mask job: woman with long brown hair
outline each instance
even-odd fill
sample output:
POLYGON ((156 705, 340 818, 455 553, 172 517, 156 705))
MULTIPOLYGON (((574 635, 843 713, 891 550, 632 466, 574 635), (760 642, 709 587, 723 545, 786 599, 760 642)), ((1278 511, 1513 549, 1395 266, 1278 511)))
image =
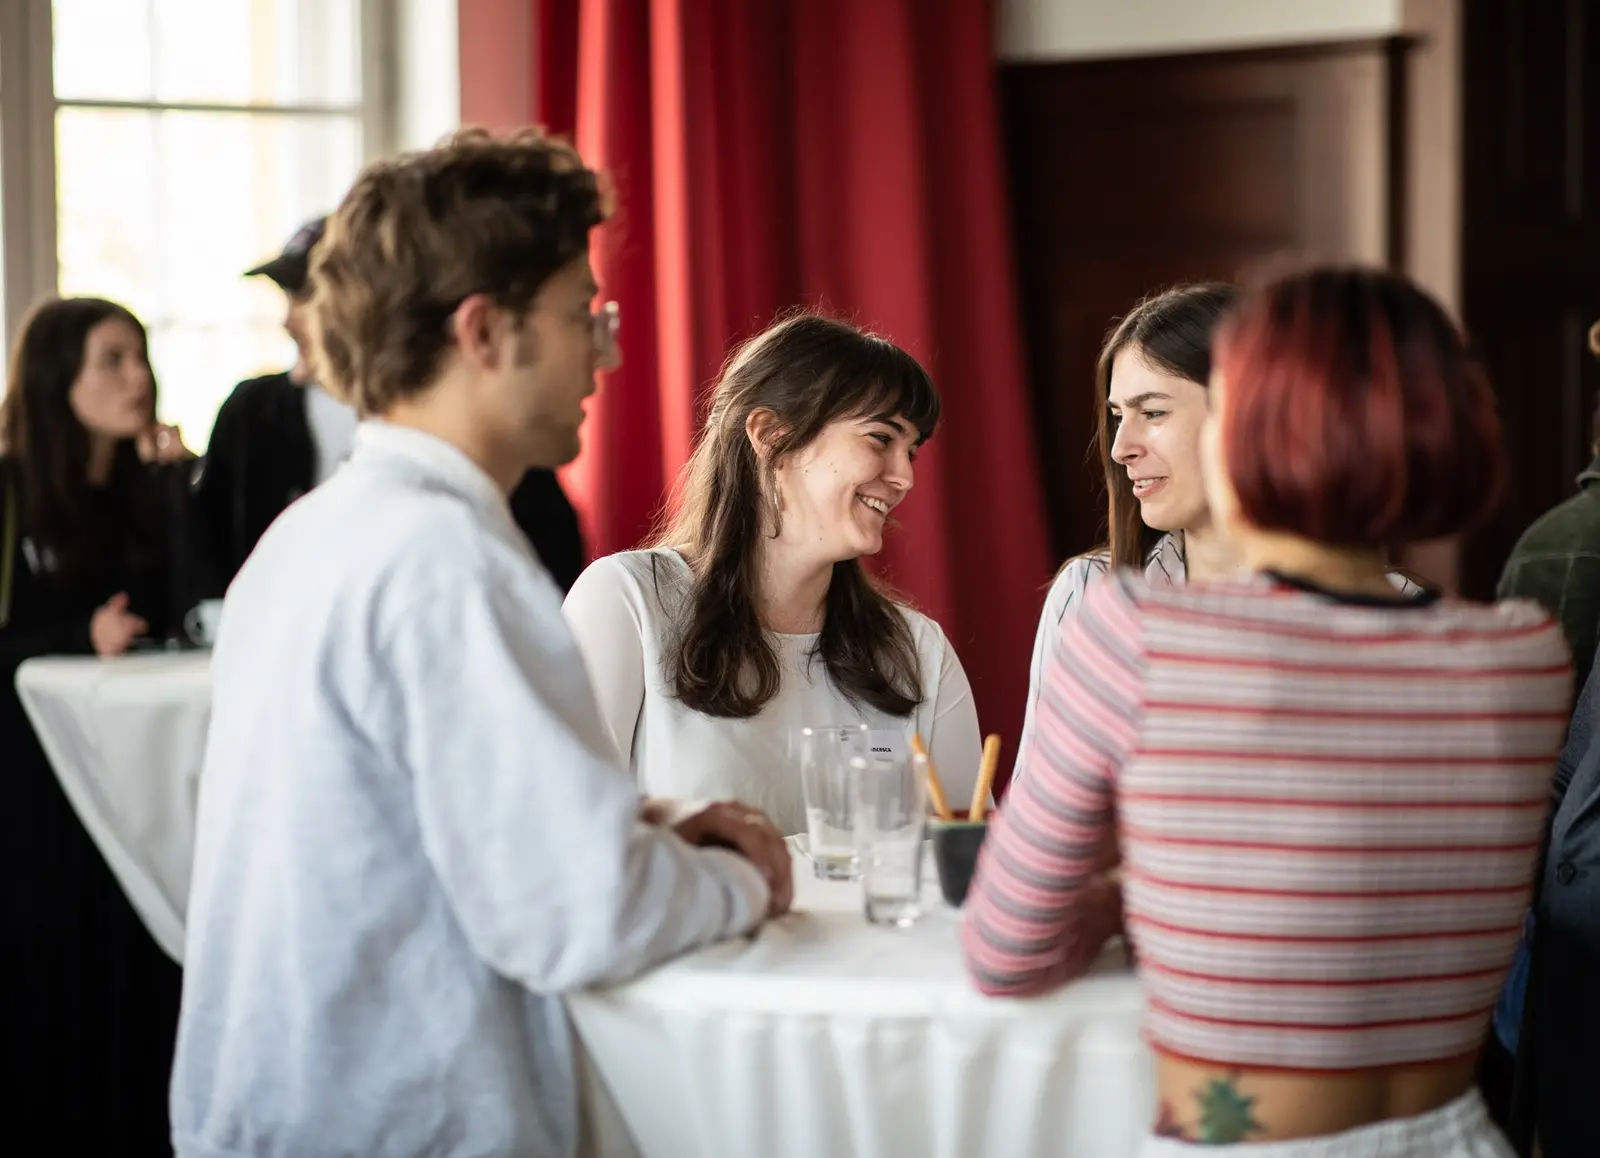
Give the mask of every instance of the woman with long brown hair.
POLYGON ((925 737, 955 799, 972 790, 980 755, 977 718, 967 677, 939 625, 890 596, 866 571, 861 560, 880 551, 892 512, 912 491, 916 453, 937 425, 941 404, 930 378, 913 357, 887 340, 825 317, 801 313, 780 321, 744 345, 727 363, 716 388, 703 436, 684 473, 676 513, 652 547, 600 559, 587 570, 566 600, 567 617, 587 661, 602 717, 644 793, 692 799, 731 797, 764 809, 786 833, 805 831, 803 795, 786 757, 787 731, 794 726, 867 723, 877 744, 903 750, 912 729, 925 737))
POLYGON ((16 339, 0 421, 0 749, 6 772, 0 819, 0 870, 5 908, 0 920, 0 1097, 17 1138, 48 1136, 61 1151, 169 1155, 166 1088, 177 1018, 180 972, 152 941, 61 790, 15 694, 15 670, 24 659, 45 654, 119 655, 151 631, 159 634, 168 596, 162 494, 148 464, 186 455, 175 429, 158 424, 144 327, 125 307, 95 298, 48 300, 29 314, 16 339))
MULTIPOLYGON (((1089 593, 1114 569, 1138 569, 1153 586, 1172 586, 1233 578, 1242 573, 1235 548, 1216 530, 1200 469, 1199 434, 1208 413, 1213 333, 1240 296, 1236 288, 1223 282, 1178 285, 1142 300, 1112 328, 1101 349, 1096 366, 1096 396, 1099 401, 1096 445, 1108 495, 1107 540, 1103 546, 1067 561, 1052 583, 1041 615, 1033 653, 1023 735, 1025 741, 1033 732, 1042 674, 1049 647, 1089 593)), ((1396 572, 1391 578, 1397 590, 1410 595, 1421 588, 1396 572)))

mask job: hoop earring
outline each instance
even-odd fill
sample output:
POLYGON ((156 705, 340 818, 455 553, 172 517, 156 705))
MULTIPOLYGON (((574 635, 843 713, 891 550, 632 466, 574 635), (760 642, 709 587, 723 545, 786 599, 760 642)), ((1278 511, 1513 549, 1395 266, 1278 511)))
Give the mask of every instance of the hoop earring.
POLYGON ((771 499, 774 515, 781 514, 783 507, 782 496, 776 479, 774 479, 772 485, 772 490, 771 499))

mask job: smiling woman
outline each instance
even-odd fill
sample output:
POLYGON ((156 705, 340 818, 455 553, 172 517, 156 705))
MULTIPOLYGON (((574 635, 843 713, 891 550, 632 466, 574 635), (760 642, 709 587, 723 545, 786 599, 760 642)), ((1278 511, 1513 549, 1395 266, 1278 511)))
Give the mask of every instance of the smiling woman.
MULTIPOLYGON (((1201 466, 1201 432, 1208 414, 1213 335, 1238 299, 1236 287, 1220 283, 1179 285, 1140 301, 1111 331, 1101 349, 1096 372, 1097 392, 1104 400, 1096 440, 1108 493, 1107 543, 1066 563, 1052 584, 1041 615, 1032 660, 1021 751, 1034 731, 1042 675, 1051 646, 1090 592, 1114 569, 1138 568, 1152 585, 1171 586, 1232 578, 1242 574, 1241 563, 1227 537, 1215 529, 1201 466)), ((1404 595, 1421 589, 1398 573, 1391 573, 1391 584, 1404 595)))
POLYGON ((1100 351, 1096 374, 1097 395, 1104 400, 1096 438, 1108 494, 1107 543, 1068 561, 1052 584, 1041 615, 1032 658, 1021 751, 1034 731, 1042 673, 1050 646, 1068 617, 1080 609, 1091 587, 1099 584, 1112 568, 1141 568, 1151 583, 1178 584, 1228 567, 1226 547, 1212 538, 1199 456, 1200 433, 1207 413, 1211 334, 1239 296, 1233 286, 1222 284, 1181 285, 1142 300, 1112 329, 1100 351))
POLYGON ((894 600, 869 578, 860 560, 881 550, 892 512, 913 490, 915 454, 937 425, 941 404, 930 378, 911 356, 887 340, 816 315, 798 314, 779 322, 738 350, 722 372, 700 444, 681 478, 677 513, 652 548, 600 559, 576 583, 566 603, 568 620, 588 663, 603 719, 644 793, 696 799, 733 797, 765 809, 786 833, 805 829, 802 789, 788 768, 786 740, 792 726, 867 723, 875 742, 903 752, 912 728, 927 740, 952 792, 970 792, 980 759, 977 720, 967 676, 938 624, 894 600))

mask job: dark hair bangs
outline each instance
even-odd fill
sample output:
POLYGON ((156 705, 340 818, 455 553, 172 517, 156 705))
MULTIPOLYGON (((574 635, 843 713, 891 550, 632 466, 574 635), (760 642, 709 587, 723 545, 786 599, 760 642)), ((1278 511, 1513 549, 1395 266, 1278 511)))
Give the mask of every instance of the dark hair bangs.
POLYGON ((841 368, 829 391, 837 394, 838 406, 829 408, 835 416, 864 417, 900 417, 919 431, 919 442, 932 437, 941 416, 941 400, 931 378, 919 363, 906 352, 883 340, 874 338, 875 356, 858 367, 841 368))

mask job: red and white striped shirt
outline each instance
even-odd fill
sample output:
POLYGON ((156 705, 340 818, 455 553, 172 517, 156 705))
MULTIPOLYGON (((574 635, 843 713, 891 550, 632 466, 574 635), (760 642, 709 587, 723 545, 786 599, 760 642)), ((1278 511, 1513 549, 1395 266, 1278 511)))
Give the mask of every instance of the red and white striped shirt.
POLYGON ((1334 1071, 1445 1059, 1478 1046, 1519 936, 1570 703, 1571 664, 1559 626, 1532 604, 1351 600, 1299 588, 1284 580, 1158 590, 1118 575, 1062 631, 1047 662, 1035 730, 1018 763, 1025 767, 988 837, 967 907, 963 936, 970 973, 985 993, 1036 994, 1080 975, 1119 923, 1119 897, 1093 874, 1111 840, 1120 839, 1125 919, 1147 991, 1146 1035, 1157 1049, 1208 1063, 1334 1071))

